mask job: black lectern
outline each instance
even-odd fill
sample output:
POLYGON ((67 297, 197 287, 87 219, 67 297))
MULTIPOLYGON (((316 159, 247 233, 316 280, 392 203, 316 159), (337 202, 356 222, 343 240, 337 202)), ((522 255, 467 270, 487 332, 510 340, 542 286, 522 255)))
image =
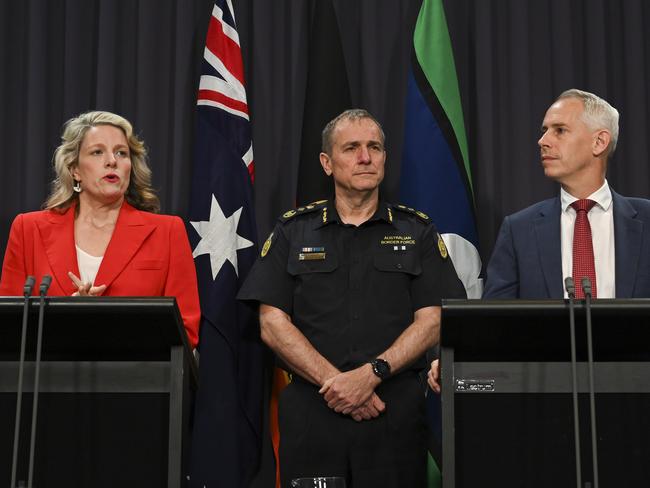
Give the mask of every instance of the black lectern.
MULTIPOLYGON (((34 487, 82 486, 103 487, 127 486, 150 487, 185 487, 184 475, 185 451, 188 441, 190 391, 197 385, 197 369, 189 348, 179 311, 174 298, 164 297, 53 297, 46 298, 34 473, 34 487)), ((0 419, 0 486, 9 486, 12 450, 23 300, 17 297, 0 297, 0 419)), ((33 385, 38 299, 31 299, 23 402, 18 480, 26 480, 33 385)))
MULTIPOLYGON (((563 301, 508 301, 450 300, 443 303, 441 343, 443 435, 443 488, 461 488, 481 486, 574 488, 576 484, 574 446, 571 362, 568 304, 563 301)), ((639 300, 596 300, 592 307, 599 475, 601 487, 650 486, 650 316, 650 300, 639 300)), ((576 302, 577 362, 583 482, 592 480, 589 423, 587 358, 584 304, 576 302)))

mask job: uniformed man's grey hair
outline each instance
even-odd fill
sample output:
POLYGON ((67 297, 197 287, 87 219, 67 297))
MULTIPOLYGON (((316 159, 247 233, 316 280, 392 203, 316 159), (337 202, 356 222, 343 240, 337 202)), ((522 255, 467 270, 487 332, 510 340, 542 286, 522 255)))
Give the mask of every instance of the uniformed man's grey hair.
POLYGON ((582 116, 583 121, 591 128, 595 130, 600 129, 605 129, 609 131, 611 135, 611 140, 608 149, 608 156, 612 155, 616 147, 619 133, 619 112, 610 104, 605 100, 592 93, 576 89, 569 89, 560 94, 556 101, 568 98, 574 98, 583 101, 584 110, 582 116))
POLYGON ((332 135, 339 122, 346 120, 351 121, 355 121, 363 119, 370 119, 376 124, 380 132, 382 146, 385 142, 385 134, 381 125, 369 112, 363 109, 348 109, 330 121, 325 127, 322 132, 322 152, 323 152, 331 156, 332 144, 333 146, 332 135))

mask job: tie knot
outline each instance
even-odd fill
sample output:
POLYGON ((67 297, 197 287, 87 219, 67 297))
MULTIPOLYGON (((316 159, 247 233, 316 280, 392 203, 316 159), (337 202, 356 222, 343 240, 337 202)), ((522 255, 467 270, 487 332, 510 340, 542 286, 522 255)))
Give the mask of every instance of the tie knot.
POLYGON ((575 210, 577 212, 583 210, 587 212, 588 213, 593 207, 596 203, 595 201, 588 199, 581 199, 574 201, 571 205, 575 210))

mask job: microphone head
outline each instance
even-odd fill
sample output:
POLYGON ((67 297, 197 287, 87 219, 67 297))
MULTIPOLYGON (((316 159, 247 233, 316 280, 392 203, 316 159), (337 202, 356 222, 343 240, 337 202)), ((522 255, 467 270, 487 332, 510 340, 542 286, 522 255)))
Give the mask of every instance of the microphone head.
POLYGON ((24 286, 24 296, 28 297, 27 296, 31 295, 32 290, 35 284, 35 279, 33 276, 29 275, 26 280, 24 286))
POLYGON ((590 279, 587 277, 583 277, 581 281, 582 286, 584 294, 586 297, 587 295, 591 296, 592 291, 592 287, 590 279))
POLYGON ((44 275, 40 284, 39 289, 41 295, 45 295, 47 292, 51 284, 52 278, 50 275, 44 275))
POLYGON ((567 292, 567 294, 571 297, 575 297, 575 283, 573 278, 568 276, 565 280, 565 288, 567 292))

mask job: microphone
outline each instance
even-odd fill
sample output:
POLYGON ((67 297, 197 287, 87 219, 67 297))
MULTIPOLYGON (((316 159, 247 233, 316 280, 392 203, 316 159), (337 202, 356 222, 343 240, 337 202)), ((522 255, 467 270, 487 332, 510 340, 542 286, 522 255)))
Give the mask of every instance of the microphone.
POLYGON ((574 423, 574 439, 575 451, 576 473, 576 484, 577 488, 582 488, 582 482, 581 473, 582 469, 581 456, 580 435, 579 406, 577 380, 576 338, 575 327, 575 310, 574 306, 575 292, 575 283, 572 277, 565 278, 565 288, 567 292, 569 300, 570 335, 571 349, 572 392, 572 396, 574 423))
POLYGON ((35 278, 30 275, 26 278, 23 289, 24 298, 22 319, 21 340, 17 392, 14 435, 12 459, 11 482, 11 488, 16 486, 17 463, 18 459, 20 430, 22 402, 22 392, 24 380, 24 370, 26 347, 26 335, 29 312, 28 313, 29 303, 29 298, 35 283, 35 278))
POLYGON ((49 275, 44 275, 42 279, 41 283, 39 287, 40 296, 44 296, 46 295, 48 291, 52 281, 52 277, 49 275))
POLYGON ((592 287, 590 279, 587 277, 583 277, 581 281, 583 292, 585 296, 585 299, 588 295, 590 299, 591 297, 592 291, 592 287))
POLYGON ((42 338, 45 302, 45 297, 53 279, 50 275, 44 275, 39 286, 39 295, 40 293, 39 307, 37 341, 35 364, 35 373, 33 397, 30 445, 29 467, 28 476, 28 488, 33 488, 33 482, 34 458, 35 446, 35 440, 37 419, 38 405, 39 382, 40 376, 40 365, 42 349, 42 338))
POLYGON ((565 288, 570 299, 574 299, 575 297, 575 283, 573 278, 568 276, 565 280, 565 288))
POLYGON ((35 284, 35 279, 33 276, 29 275, 26 280, 23 289, 23 293, 25 297, 29 297, 35 284))
POLYGON ((589 277, 583 277, 581 281, 582 286, 585 297, 585 309, 587 332, 587 342, 589 381, 590 422, 591 426, 591 437, 593 465, 594 488, 599 488, 598 470, 597 447, 596 417, 595 404, 594 372, 593 357, 592 325, 591 314, 592 285, 589 277))

